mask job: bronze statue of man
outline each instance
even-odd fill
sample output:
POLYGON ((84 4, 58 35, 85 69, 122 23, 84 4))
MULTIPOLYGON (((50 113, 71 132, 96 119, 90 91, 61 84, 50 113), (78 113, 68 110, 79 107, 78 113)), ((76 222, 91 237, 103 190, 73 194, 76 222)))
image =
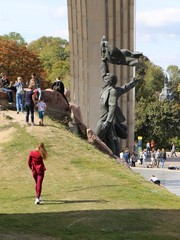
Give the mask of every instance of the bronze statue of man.
POLYGON ((102 89, 100 95, 100 118, 97 124, 95 131, 96 135, 111 149, 114 155, 119 156, 120 149, 119 148, 119 142, 118 137, 123 138, 127 138, 127 127, 122 123, 126 120, 121 110, 118 105, 118 100, 121 95, 127 92, 131 89, 135 87, 137 80, 133 77, 132 81, 120 87, 116 87, 117 80, 117 76, 110 73, 109 70, 108 65, 109 59, 105 56, 106 57, 102 58, 101 65, 101 71, 103 80, 105 84, 102 89))

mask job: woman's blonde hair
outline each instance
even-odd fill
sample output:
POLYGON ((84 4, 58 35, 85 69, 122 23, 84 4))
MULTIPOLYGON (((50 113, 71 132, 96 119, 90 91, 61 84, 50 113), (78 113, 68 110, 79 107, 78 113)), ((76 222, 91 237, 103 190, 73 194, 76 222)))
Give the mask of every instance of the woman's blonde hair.
POLYGON ((22 81, 22 77, 17 77, 18 82, 19 81, 22 81))
POLYGON ((44 160, 48 157, 48 155, 44 145, 45 144, 41 142, 41 144, 40 142, 37 146, 37 148, 41 155, 44 160))

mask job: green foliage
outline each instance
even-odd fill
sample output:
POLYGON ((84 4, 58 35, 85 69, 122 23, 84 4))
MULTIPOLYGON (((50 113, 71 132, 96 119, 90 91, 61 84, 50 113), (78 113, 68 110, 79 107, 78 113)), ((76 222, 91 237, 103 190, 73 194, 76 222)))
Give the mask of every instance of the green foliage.
POLYGON ((172 90, 173 95, 177 102, 178 101, 180 104, 180 95, 179 91, 180 87, 179 89, 180 83, 180 70, 178 66, 174 65, 169 65, 171 66, 168 66, 167 70, 166 70, 169 75, 169 85, 172 90))
POLYGON ((136 101, 140 101, 138 100, 142 97, 147 99, 148 98, 150 103, 152 97, 153 99, 156 95, 156 92, 160 92, 163 86, 165 77, 162 71, 162 68, 159 67, 153 64, 149 61, 144 61, 142 58, 136 68, 136 78, 140 80, 136 86, 136 101))
MULTIPOLYGON (((135 125, 135 136, 136 140, 138 135, 143 137, 143 142, 145 143, 149 140, 154 139, 160 148, 161 147, 170 148, 171 139, 176 138, 180 138, 180 108, 178 96, 179 96, 178 90, 180 75, 180 71, 178 66, 171 65, 167 68, 167 72, 169 75, 169 84, 172 90, 175 97, 174 101, 159 101, 159 96, 164 86, 164 81, 166 76, 161 68, 153 64, 147 59, 141 58, 139 63, 136 69, 136 77, 139 81, 135 89, 136 93, 135 125)), ((178 144, 178 141, 175 142, 178 144)))
POLYGON ((38 52, 40 60, 42 61, 43 65, 44 68, 47 74, 46 80, 50 82, 52 82, 57 78, 55 77, 60 76, 64 83, 66 87, 69 87, 70 64, 70 54, 69 45, 67 41, 60 38, 48 37, 43 37, 39 39, 30 43, 28 47, 28 49, 33 50, 38 52))
POLYGON ((10 32, 10 33, 0 37, 4 42, 0 45, 0 49, 2 54, 1 58, 3 63, 0 67, 1 72, 6 72, 11 77, 15 79, 19 76, 22 76, 25 82, 29 80, 32 72, 36 72, 42 80, 43 86, 50 87, 51 83, 55 80, 57 76, 60 76, 63 81, 66 88, 70 89, 70 50, 68 41, 57 37, 46 37, 44 36, 28 44, 25 41, 22 36, 18 33, 14 32, 10 32), (4 44, 11 42, 11 46, 8 44, 4 44))
POLYGON ((26 45, 27 44, 22 36, 18 33, 14 32, 11 32, 8 34, 3 35, 4 38, 8 40, 13 40, 18 44, 22 45, 26 45))
POLYGON ((136 102, 136 124, 135 128, 136 138, 138 137, 136 136, 142 135, 143 137, 143 142, 146 142, 151 139, 154 139, 158 146, 162 148, 163 147, 167 148, 168 150, 170 147, 170 143, 171 143, 170 139, 176 136, 176 137, 180 138, 180 106, 176 103, 173 101, 161 101, 157 100, 150 103, 145 99, 142 98, 137 104, 136 102))

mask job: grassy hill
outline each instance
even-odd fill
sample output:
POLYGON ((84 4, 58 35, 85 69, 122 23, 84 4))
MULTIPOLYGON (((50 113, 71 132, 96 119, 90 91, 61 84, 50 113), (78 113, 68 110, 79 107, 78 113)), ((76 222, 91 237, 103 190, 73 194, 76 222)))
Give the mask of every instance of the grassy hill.
POLYGON ((172 240, 179 239, 180 233, 180 198, 172 194, 162 187, 157 186, 145 180, 139 175, 97 150, 85 141, 72 134, 61 124, 53 121, 47 117, 45 118, 46 126, 25 127, 16 123, 10 113, 7 113, 5 117, 1 116, 0 129, 1 138, 0 143, 0 167, 1 171, 0 178, 0 239, 35 239, 90 240, 121 240, 119 239, 140 240, 172 240), (39 141, 43 141, 48 151, 49 156, 45 163, 47 169, 43 185, 42 195, 45 201, 42 205, 34 205, 35 196, 34 181, 27 164, 27 158, 30 150, 34 149, 36 145, 39 141))

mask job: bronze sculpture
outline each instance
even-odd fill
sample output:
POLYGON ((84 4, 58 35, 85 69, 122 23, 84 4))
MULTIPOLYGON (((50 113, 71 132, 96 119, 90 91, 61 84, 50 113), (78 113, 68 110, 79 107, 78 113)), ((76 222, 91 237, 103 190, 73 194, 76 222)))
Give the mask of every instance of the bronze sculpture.
MULTIPOLYGON (((131 52, 127 50, 125 51, 131 53, 131 57, 118 55, 115 57, 110 54, 109 49, 109 45, 103 36, 101 43, 101 53, 103 57, 101 61, 101 70, 102 78, 105 84, 102 89, 100 95, 100 115, 101 115, 96 127, 95 132, 100 139, 111 149, 114 155, 119 156, 120 149, 119 148, 119 142, 118 138, 123 138, 123 139, 127 138, 127 126, 124 124, 125 118, 118 104, 118 100, 121 95, 127 92, 135 86, 138 81, 133 77, 132 81, 120 87, 116 87, 117 80, 117 76, 112 74, 109 72, 108 63, 109 62, 113 64, 121 64, 131 66, 137 63, 138 59, 142 54, 138 53, 137 54, 131 52)), ((118 51, 122 52, 121 50, 118 51)))
POLYGON ((107 41, 105 36, 103 36, 101 40, 101 53, 103 58, 107 58, 110 63, 119 65, 123 65, 132 66, 132 67, 137 65, 138 61, 138 60, 143 54, 140 52, 132 52, 127 49, 119 49, 116 47, 112 47, 114 46, 110 45, 108 41, 107 41))

